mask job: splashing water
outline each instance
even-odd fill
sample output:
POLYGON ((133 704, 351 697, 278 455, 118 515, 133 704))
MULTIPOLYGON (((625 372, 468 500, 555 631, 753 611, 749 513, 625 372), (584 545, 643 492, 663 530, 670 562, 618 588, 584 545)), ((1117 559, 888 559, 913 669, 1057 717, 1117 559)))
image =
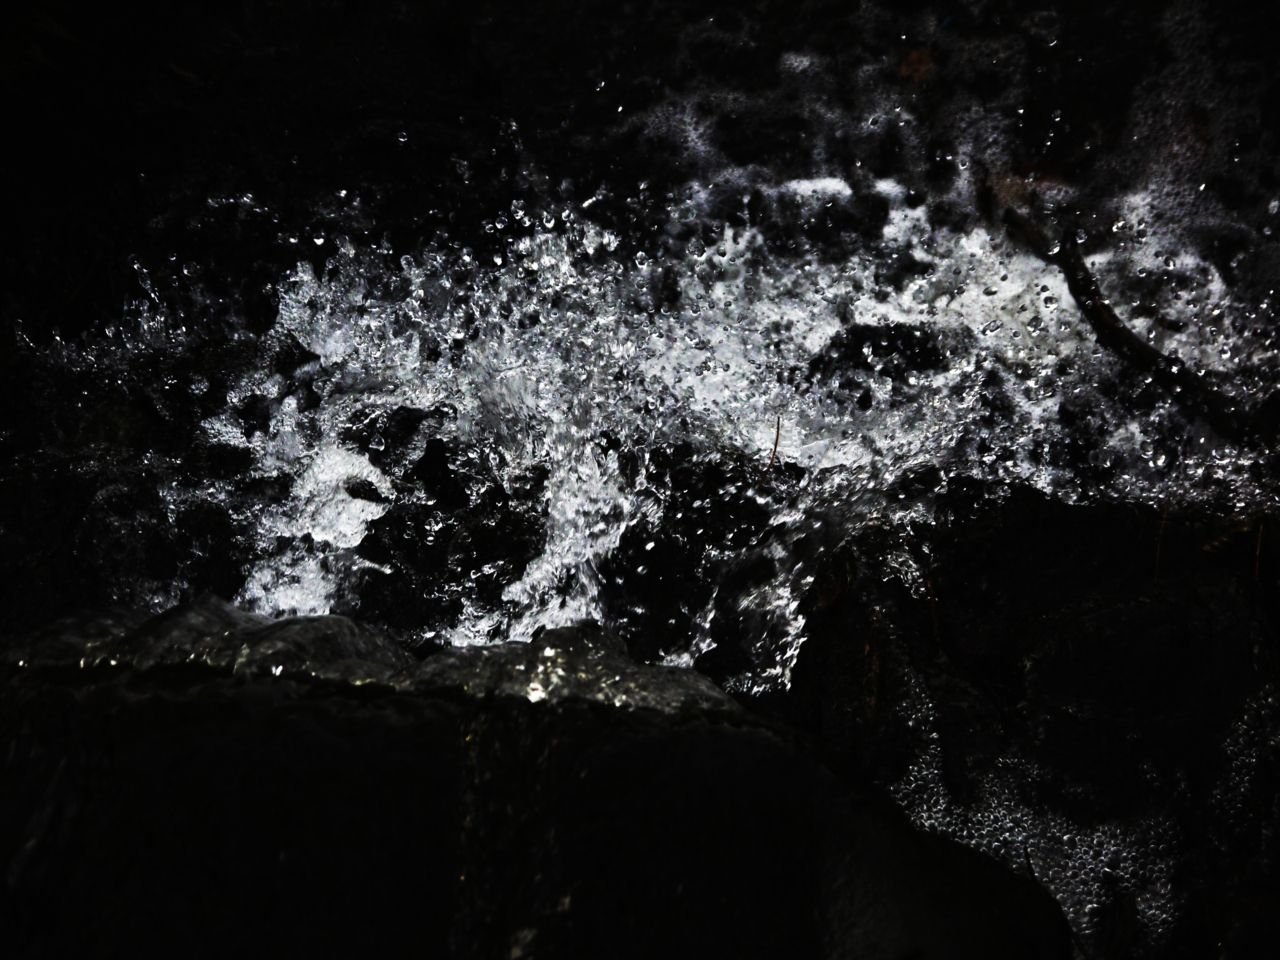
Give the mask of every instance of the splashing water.
MULTIPOLYGON (((733 599, 763 622, 748 686, 785 685, 805 630, 796 593, 814 572, 786 546, 803 529, 833 516, 851 529, 871 517, 905 518, 924 501, 889 491, 924 467, 939 467, 936 489, 952 475, 1024 483, 1068 500, 1084 494, 1166 503, 1223 495, 1240 511, 1274 501, 1250 453, 1193 430, 1166 398, 1135 414, 1122 368, 1098 349, 1059 275, 978 223, 963 231, 932 227, 897 183, 880 179, 871 188, 888 206, 878 236, 835 257, 804 240, 778 248, 775 217, 737 227, 709 217, 709 186, 693 181, 670 199, 667 234, 682 240, 637 251, 590 218, 592 201, 544 211, 520 201, 485 225, 498 253, 483 253, 443 237, 411 256, 342 239, 322 270, 302 262, 279 285, 279 317, 229 383, 224 406, 201 422, 202 441, 248 452, 251 476, 276 483, 267 502, 246 503, 230 481, 164 491, 176 505, 201 497, 240 512, 254 530, 253 558, 238 600, 263 613, 323 613, 349 605, 361 582, 405 576, 406 556, 379 559, 361 548, 375 522, 394 527, 407 507, 429 516, 422 546, 448 539, 455 616, 417 626, 418 635, 463 643, 529 638, 537 628, 585 618, 608 620, 608 568, 628 530, 661 529, 683 511, 670 489, 673 457, 694 470, 732 462, 735 475, 699 492, 690 505, 706 509, 715 497, 745 502, 763 516, 745 539, 772 552, 776 576, 733 599), (489 489, 541 530, 525 563, 500 562, 501 548, 460 570, 456 515, 478 506, 489 489), (1086 410, 1108 429, 1077 462, 1067 458, 1063 406, 1086 410), (424 478, 421 463, 443 450, 469 469, 424 478), (462 486, 444 506, 440 483, 462 486), (264 411, 250 430, 245 409, 264 411)), ((830 177, 778 183, 764 191, 768 203, 803 223, 854 195, 848 182, 830 177)), ((173 323, 152 312, 129 334, 78 357, 82 365, 124 364, 132 354, 185 348, 173 323)), ((659 651, 678 664, 714 646, 711 605, 688 612, 693 636, 670 638, 659 651)), ((1182 336, 1163 332, 1161 347, 1203 367, 1227 364, 1211 336, 1190 325, 1182 336)), ((1195 264, 1201 292, 1180 309, 1228 311, 1231 297, 1208 264, 1195 264)), ((1138 223, 1149 197, 1134 195, 1129 211, 1138 223)), ((1103 252, 1090 265, 1106 276, 1113 256, 1103 252)), ((1144 255, 1130 255, 1122 269, 1148 269, 1144 255)), ((1254 366, 1275 366, 1274 355, 1252 351, 1254 366)))

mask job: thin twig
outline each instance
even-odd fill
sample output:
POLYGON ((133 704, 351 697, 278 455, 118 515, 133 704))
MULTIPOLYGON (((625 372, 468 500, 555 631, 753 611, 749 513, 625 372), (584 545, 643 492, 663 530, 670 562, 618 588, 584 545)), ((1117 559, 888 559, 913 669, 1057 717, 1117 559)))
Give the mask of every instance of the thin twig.
POLYGON ((781 420, 780 415, 778 415, 775 428, 775 436, 773 446, 766 470, 772 469, 775 463, 779 445, 780 439, 781 420))
POLYGON ((1074 237, 1066 236, 1058 244, 1027 216, 1009 208, 1003 217, 1011 233, 1027 245, 1044 261, 1059 268, 1067 281, 1068 288, 1100 344, 1115 353, 1135 367, 1149 374, 1172 394, 1176 401, 1200 414, 1224 438, 1236 441, 1249 439, 1257 432, 1252 418, 1233 400, 1212 388, 1180 360, 1167 356, 1126 327, 1102 293, 1099 283, 1087 266, 1074 237))

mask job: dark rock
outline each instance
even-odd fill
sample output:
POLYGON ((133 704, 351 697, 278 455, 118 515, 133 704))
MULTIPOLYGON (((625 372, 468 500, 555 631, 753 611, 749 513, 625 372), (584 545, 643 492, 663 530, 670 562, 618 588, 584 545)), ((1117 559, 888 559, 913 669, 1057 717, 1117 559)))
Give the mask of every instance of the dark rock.
MULTIPOLYGON (((903 543, 870 530, 822 549, 829 575, 818 579, 805 607, 810 633, 793 674, 793 687, 778 710, 819 737, 830 765, 887 784, 910 784, 914 764, 936 765, 944 798, 915 809, 917 817, 943 817, 936 803, 974 812, 990 801, 991 785, 1017 766, 1017 801, 1046 823, 1056 819, 1084 832, 1119 822, 1139 838, 1145 823, 1173 823, 1176 839, 1140 841, 1139 864, 1095 898, 1088 934, 1099 956, 1122 956, 1150 948, 1150 916, 1138 922, 1133 901, 1158 864, 1173 862, 1187 907, 1177 948, 1159 956, 1198 956, 1246 919, 1221 892, 1273 883, 1277 811, 1257 797, 1280 773, 1249 718, 1272 702, 1280 670, 1275 583, 1276 548, 1258 536, 1263 517, 1239 524, 1104 504, 1069 506, 1020 488, 995 501, 955 481, 936 502, 935 526, 923 540, 912 540, 915 587, 882 573, 903 543), (1244 863, 1256 878, 1239 879, 1244 863)), ((1090 867, 1063 868, 1052 885, 1059 897, 1072 898, 1075 882, 1095 882, 1090 867)))
POLYGON ((764 198, 757 194, 750 208, 753 221, 760 226, 767 245, 774 252, 784 256, 806 246, 812 246, 816 252, 839 263, 854 251, 879 240, 889 215, 889 201, 878 193, 862 192, 847 196, 816 199, 783 191, 764 198))
POLYGON ((384 635, 339 616, 298 617, 274 620, 236 608, 213 596, 205 596, 140 623, 138 616, 113 613, 88 619, 74 618, 54 623, 4 651, 3 660, 33 666, 95 668, 105 666, 143 670, 194 665, 209 668, 217 674, 310 676, 364 682, 387 680, 414 661, 384 635))
POLYGON ((871 372, 892 378, 900 377, 905 373, 940 369, 944 365, 947 355, 946 347, 939 341, 939 334, 931 328, 898 323, 885 325, 853 325, 843 330, 834 337, 825 350, 811 362, 811 372, 820 376, 839 364, 852 369, 871 372))
POLYGON ((210 956, 232 950, 405 951, 452 957, 856 956, 862 958, 1005 956, 1066 958, 1070 943, 1057 907, 1035 884, 936 837, 921 836, 883 802, 838 788, 803 745, 776 727, 752 718, 708 681, 688 671, 638 666, 595 624, 544 631, 533 644, 452 650, 395 674, 336 676, 329 661, 391 666, 405 661, 369 632, 334 616, 267 622, 211 600, 135 625, 111 619, 83 625, 82 649, 104 635, 138 659, 84 665, 72 651, 63 667, 8 664, 0 692, 0 733, 6 745, 0 840, 8 884, 0 915, 15 957, 92 956, 158 950, 210 956), (219 653, 177 661, 170 654, 185 646, 219 653), (257 667, 285 661, 284 675, 257 667))
POLYGON ((825 347, 810 360, 805 376, 808 382, 828 383, 865 411, 873 404, 868 385, 875 378, 886 378, 898 387, 907 385, 912 375, 945 368, 952 353, 963 349, 960 344, 949 342, 947 336, 928 326, 902 323, 877 324, 851 323, 834 335, 825 347))
MULTIPOLYGON (((729 559, 758 540, 768 528, 768 500, 787 496, 799 471, 781 467, 766 473, 765 465, 722 450, 711 456, 690 444, 680 443, 651 449, 644 464, 633 462, 627 469, 645 470, 646 484, 644 494, 650 508, 638 510, 636 521, 627 526, 616 549, 600 563, 603 608, 609 624, 627 643, 633 655, 644 660, 657 659, 662 653, 687 650, 696 636, 695 619, 718 591, 728 604, 735 595, 733 585, 720 583, 729 571, 729 559)), ((737 586, 747 585, 755 571, 741 571, 736 580, 737 586)))
POLYGON ((419 691, 459 690, 474 698, 513 697, 535 703, 573 700, 634 709, 650 709, 673 714, 691 710, 738 714, 737 704, 703 675, 685 669, 638 665, 628 659, 622 641, 592 622, 540 632, 531 643, 509 643, 440 652, 426 659, 405 683, 419 691))
MULTIPOLYGON (((493 466, 474 450, 462 452, 438 437, 430 437, 420 455, 399 478, 414 494, 392 503, 385 514, 371 522, 357 552, 374 566, 364 568, 341 605, 340 612, 358 615, 360 619, 396 630, 443 630, 455 620, 465 597, 496 605, 505 586, 518 579, 526 564, 541 550, 545 537, 540 496, 546 473, 540 469, 515 478, 499 478, 493 466)), ((413 424, 417 416, 407 413, 387 418, 413 424)))

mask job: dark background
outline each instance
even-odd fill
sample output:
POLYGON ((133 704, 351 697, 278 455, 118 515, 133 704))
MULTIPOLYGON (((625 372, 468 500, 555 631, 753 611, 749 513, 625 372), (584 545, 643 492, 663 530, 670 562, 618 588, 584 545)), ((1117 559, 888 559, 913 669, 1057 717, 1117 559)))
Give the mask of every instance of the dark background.
MULTIPOLYGON (((127 259, 179 241, 162 235, 188 201, 249 186, 267 202, 302 216, 336 189, 362 190, 381 229, 406 242, 432 230, 432 211, 483 212, 486 175, 506 162, 498 133, 510 120, 519 124, 524 147, 561 175, 665 181, 680 174, 674 153, 644 142, 619 144, 611 129, 620 105, 629 113, 672 91, 713 83, 751 91, 772 86, 780 52, 805 49, 834 56, 849 68, 878 63, 908 84, 923 79, 916 108, 943 133, 946 107, 962 91, 1001 108, 1013 86, 1030 110, 1015 152, 1019 165, 1077 183, 1117 175, 1097 158, 1117 149, 1136 86, 1157 76, 1177 57, 1161 37, 1160 20, 1177 5, 1166 2, 1039 4, 1000 2, 895 3, 889 11, 858 2, 644 3, 553 0, 535 4, 246 1, 82 8, 68 3, 22 3, 8 16, 2 56, 9 144, 2 159, 9 208, 3 296, 4 320, 75 331, 115 319, 125 298, 138 294, 127 259), (997 57, 983 69, 961 68, 947 47, 990 41, 1030 58, 997 57), (683 32, 712 18, 739 42, 685 44, 683 32), (455 156, 477 166, 469 191, 452 182, 455 156), (1044 145, 1049 113, 1079 134, 1044 145)), ((1267 5, 1230 0, 1200 7, 1204 51, 1216 66, 1198 98, 1177 105, 1191 136, 1220 141, 1236 155, 1231 180, 1216 185, 1242 210, 1277 190, 1274 133, 1280 123, 1280 87, 1267 5), (1222 129, 1226 113, 1238 129, 1222 129)), ((724 122, 722 133, 739 159, 783 167, 804 135, 763 117, 724 122)), ((247 264, 267 251, 240 251, 247 264)))

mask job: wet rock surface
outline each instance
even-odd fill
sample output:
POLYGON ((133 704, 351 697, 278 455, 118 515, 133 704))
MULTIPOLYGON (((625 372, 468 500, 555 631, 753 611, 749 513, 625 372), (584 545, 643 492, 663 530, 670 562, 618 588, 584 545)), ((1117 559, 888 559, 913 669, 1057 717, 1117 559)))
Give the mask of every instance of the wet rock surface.
MULTIPOLYGON (((1035 883, 949 841, 920 834, 884 798, 833 779, 795 735, 751 716, 708 681, 687 671, 636 665, 613 639, 593 625, 547 631, 534 643, 438 652, 409 667, 376 635, 335 616, 267 622, 208 599, 129 629, 115 619, 58 627, 65 655, 34 664, 26 647, 7 650, 0 724, 6 743, 3 848, 7 866, 3 923, 17 956, 105 955, 148 948, 211 955, 230 949, 378 950, 461 957, 733 956, 1069 956, 1069 931, 1054 901, 1035 883)), ((47 634, 34 646, 54 649, 47 634)))
POLYGON ((701 955, 727 948, 746 956, 1070 956, 1074 943, 1103 956, 1150 952, 1156 935, 1164 956, 1248 956, 1269 938, 1266 904, 1275 862, 1275 594, 1261 585, 1276 556, 1254 526, 1104 507, 1067 507, 1025 490, 998 498, 964 487, 937 501, 921 589, 913 594, 879 568, 893 559, 884 538, 866 533, 826 548, 838 562, 810 596, 820 630, 802 652, 788 693, 736 701, 698 672, 636 663, 623 640, 595 623, 540 631, 529 643, 407 650, 389 635, 338 616, 267 619, 209 597, 150 618, 122 613, 61 621, 6 646, 4 696, 10 913, 30 955, 193 941, 211 950, 260 938, 279 944, 376 943, 389 950, 420 942, 455 956, 701 955), (1155 900, 1167 926, 1154 932, 1138 911, 1155 900), (1073 585, 1069 594, 1042 590, 1043 578, 1073 585), (1073 940, 1061 909, 1085 919, 1073 940))
POLYGON ((1247 891, 1270 889, 1277 853, 1276 760, 1272 722, 1277 688, 1277 596, 1267 571, 1277 556, 1260 535, 1274 519, 1261 516, 1244 525, 1116 507, 1068 507, 1018 489, 993 506, 963 488, 939 500, 930 533, 912 544, 921 557, 919 589, 908 591, 882 575, 883 547, 870 538, 841 545, 849 577, 833 581, 815 596, 821 638, 802 649, 791 690, 771 706, 817 735, 832 763, 883 784, 923 823, 969 842, 1011 866, 1022 865, 1048 887, 1079 923, 1087 949, 1106 956, 1150 952, 1155 937, 1161 956, 1248 955, 1270 936, 1247 891), (1136 919, 1143 900, 1160 916, 1154 931, 1136 919), (1133 846, 1120 838, 1129 829, 1141 839, 1133 846))

